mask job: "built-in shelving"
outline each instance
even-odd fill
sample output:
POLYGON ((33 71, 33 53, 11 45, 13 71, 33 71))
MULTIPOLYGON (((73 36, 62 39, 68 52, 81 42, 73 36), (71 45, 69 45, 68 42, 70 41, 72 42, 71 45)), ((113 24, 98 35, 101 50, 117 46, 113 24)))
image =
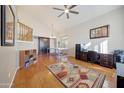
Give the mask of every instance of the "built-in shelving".
POLYGON ((33 50, 22 50, 19 52, 20 60, 20 65, 19 63, 20 67, 21 68, 25 67, 26 68, 30 66, 31 64, 35 64, 37 61, 37 53, 36 49, 31 49, 33 50))

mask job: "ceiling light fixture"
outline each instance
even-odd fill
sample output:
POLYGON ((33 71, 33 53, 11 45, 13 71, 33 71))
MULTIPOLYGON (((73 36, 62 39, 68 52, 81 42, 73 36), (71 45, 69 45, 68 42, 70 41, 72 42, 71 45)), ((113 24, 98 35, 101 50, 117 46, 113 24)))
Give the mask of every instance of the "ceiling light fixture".
POLYGON ((65 13, 69 13, 69 9, 65 9, 64 13, 65 11, 65 13))
POLYGON ((61 14, 58 15, 58 17, 60 17, 65 14, 66 14, 67 19, 69 19, 69 15, 70 13, 75 14, 80 14, 78 13, 80 12, 71 10, 78 5, 72 5, 70 6, 64 5, 64 9, 58 8, 54 8, 56 7, 52 8, 56 10, 62 11, 61 14))

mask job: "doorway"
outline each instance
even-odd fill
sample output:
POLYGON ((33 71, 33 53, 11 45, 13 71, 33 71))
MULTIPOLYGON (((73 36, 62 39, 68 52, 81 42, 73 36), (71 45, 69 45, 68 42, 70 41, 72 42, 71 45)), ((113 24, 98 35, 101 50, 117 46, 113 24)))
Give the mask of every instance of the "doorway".
POLYGON ((46 37, 38 37, 38 44, 39 48, 38 53, 40 55, 47 54, 48 51, 49 53, 48 48, 50 48, 50 39, 46 37))

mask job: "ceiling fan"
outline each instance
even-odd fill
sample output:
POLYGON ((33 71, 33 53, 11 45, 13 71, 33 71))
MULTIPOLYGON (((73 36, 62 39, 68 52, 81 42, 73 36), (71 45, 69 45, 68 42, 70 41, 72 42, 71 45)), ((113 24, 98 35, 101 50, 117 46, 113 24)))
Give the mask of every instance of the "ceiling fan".
POLYGON ((64 14, 66 14, 68 20, 69 18, 69 13, 78 14, 80 13, 76 11, 71 10, 73 9, 73 8, 77 6, 78 5, 73 5, 69 6, 65 5, 64 6, 65 9, 55 8, 52 9, 58 10, 63 12, 59 15, 57 16, 60 17, 64 14))

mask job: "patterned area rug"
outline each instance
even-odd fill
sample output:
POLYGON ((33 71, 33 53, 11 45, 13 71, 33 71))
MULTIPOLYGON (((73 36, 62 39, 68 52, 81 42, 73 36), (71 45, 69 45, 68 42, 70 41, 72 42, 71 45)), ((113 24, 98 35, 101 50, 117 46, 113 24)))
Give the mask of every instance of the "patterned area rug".
POLYGON ((105 75, 98 72, 92 69, 89 69, 85 67, 82 67, 82 66, 70 63, 66 63, 68 62, 64 63, 59 63, 53 64, 48 66, 48 68, 55 76, 65 87, 70 88, 102 88, 105 78, 105 75))

